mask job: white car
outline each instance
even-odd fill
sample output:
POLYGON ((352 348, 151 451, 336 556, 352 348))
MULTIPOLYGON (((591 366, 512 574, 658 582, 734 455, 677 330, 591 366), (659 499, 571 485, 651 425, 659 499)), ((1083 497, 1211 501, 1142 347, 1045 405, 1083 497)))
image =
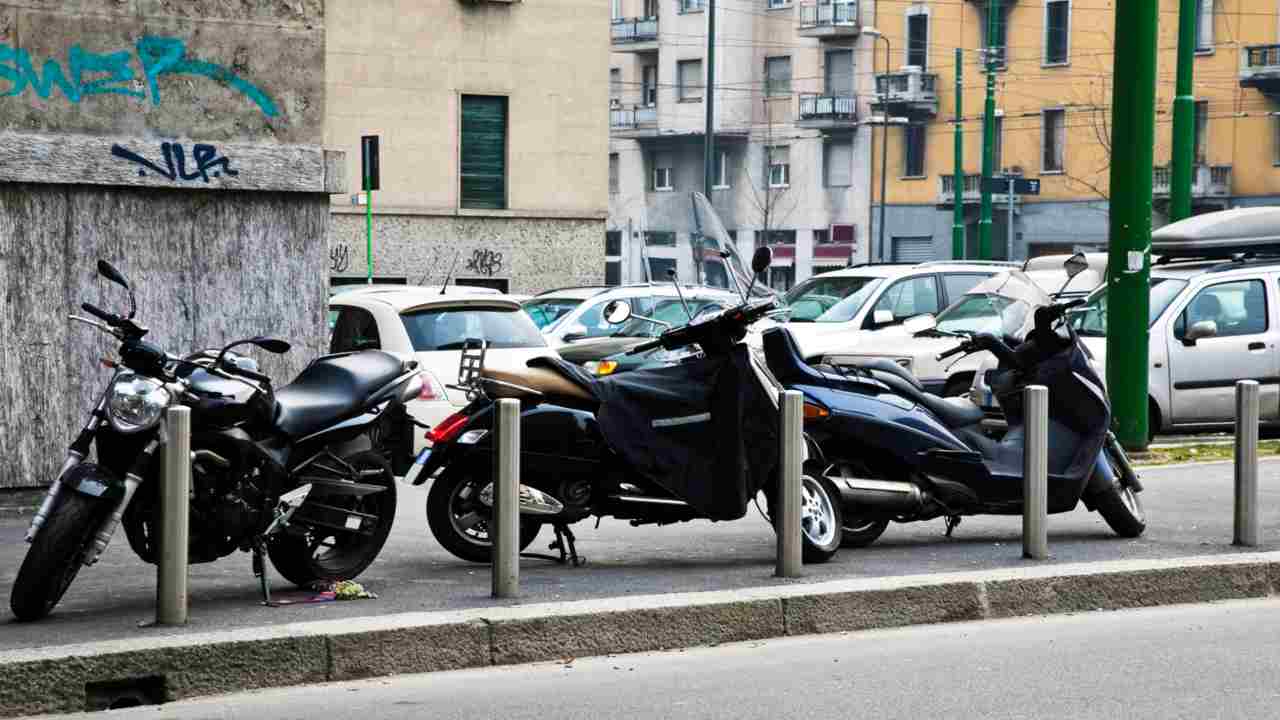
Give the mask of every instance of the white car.
POLYGON ((547 332, 563 318, 594 296, 607 292, 610 288, 606 286, 584 286, 548 290, 522 302, 524 309, 541 331, 547 332))
MULTIPOLYGON (((329 351, 334 353, 368 349, 380 349, 408 359, 416 359, 424 372, 424 387, 419 398, 406 404, 409 414, 420 423, 433 426, 467 404, 465 392, 447 386, 457 384, 461 349, 466 339, 475 338, 487 341, 486 366, 523 370, 528 360, 541 356, 556 356, 547 341, 518 303, 499 294, 440 293, 438 289, 408 289, 399 291, 345 293, 330 298, 330 310, 337 315, 329 351)), ((426 445, 422 432, 414 431, 413 453, 426 445)))
MULTIPOLYGON (((552 345, 558 348, 583 340, 612 337, 619 330, 618 326, 608 323, 603 316, 603 308, 614 300, 623 300, 627 302, 636 316, 651 316, 660 304, 666 305, 665 301, 678 301, 680 292, 690 304, 695 300, 720 300, 733 296, 724 289, 703 286, 681 285, 678 293, 674 284, 656 283, 618 286, 597 291, 541 330, 552 345)), ((545 298, 540 296, 525 304, 525 311, 534 314, 551 311, 546 307, 535 309, 531 305, 545 298)), ((561 297, 557 294, 545 294, 546 298, 561 297)))

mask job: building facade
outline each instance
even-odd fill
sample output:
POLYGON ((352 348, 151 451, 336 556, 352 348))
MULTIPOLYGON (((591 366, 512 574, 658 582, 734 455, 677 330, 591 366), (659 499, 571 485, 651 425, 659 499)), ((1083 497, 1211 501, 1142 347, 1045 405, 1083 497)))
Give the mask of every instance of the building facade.
POLYGON ((552 3, 440 0, 397 11, 359 0, 330 0, 326 5, 328 17, 326 143, 346 151, 350 193, 332 198, 331 276, 333 283, 363 282, 367 272, 367 245, 372 247, 374 281, 437 285, 452 269, 454 282, 486 285, 513 292, 534 292, 548 287, 602 282, 605 264, 602 236, 607 209, 607 115, 601 106, 607 96, 608 40, 601 29, 607 24, 608 8, 595 0, 562 0, 552 3), (361 136, 379 137, 380 188, 372 193, 372 241, 368 236, 368 210, 361 189, 361 136))
MULTIPOLYGON (((814 273, 867 259, 869 183, 870 39, 861 36, 862 26, 873 19, 870 3, 853 0, 761 0, 750 2, 718 2, 716 13, 713 188, 710 198, 745 257, 760 243, 770 243, 776 252, 770 283, 782 290, 814 273)), ((671 268, 685 281, 698 281, 694 256, 697 234, 689 193, 704 188, 707 11, 703 0, 612 0, 609 117, 609 196, 607 278, 610 283, 665 280, 671 268)))
MULTIPOLYGON (((995 172, 1040 179, 1040 195, 1014 195, 1012 213, 1005 195, 995 196, 991 249, 996 260, 1106 246, 1107 239, 1114 10, 1105 3, 1078 3, 1073 0, 1001 0, 996 38, 989 44, 997 50, 995 172)), ((893 87, 899 87, 898 73, 921 71, 936 87, 939 113, 923 116, 900 104, 893 108, 894 121, 908 123, 888 128, 886 246, 876 256, 884 260, 951 257, 954 189, 955 48, 962 48, 962 92, 963 182, 958 196, 963 208, 968 257, 975 257, 979 209, 985 75, 981 48, 986 46, 986 1, 889 3, 882 25, 894 49, 893 87)), ((1202 0, 1197 9, 1194 77, 1196 154, 1192 194, 1195 212, 1280 201, 1280 100, 1280 20, 1275 3, 1255 0, 1202 0)), ((1166 222, 1177 44, 1178 2, 1160 0, 1157 68, 1155 160, 1153 175, 1154 223, 1166 222)))

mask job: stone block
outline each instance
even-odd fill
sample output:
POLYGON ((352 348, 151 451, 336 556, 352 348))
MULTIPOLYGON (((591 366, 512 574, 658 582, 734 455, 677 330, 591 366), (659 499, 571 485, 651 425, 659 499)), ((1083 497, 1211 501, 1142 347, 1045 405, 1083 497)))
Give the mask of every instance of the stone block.
POLYGON ((344 680, 386 675, 419 673, 485 666, 490 663, 490 641, 488 624, 481 622, 426 626, 329 636, 332 680, 344 680))
POLYGON ((862 630, 982 619, 983 611, 977 584, 965 582, 944 585, 912 587, 898 589, 812 595, 787 598, 783 601, 788 636, 862 630))

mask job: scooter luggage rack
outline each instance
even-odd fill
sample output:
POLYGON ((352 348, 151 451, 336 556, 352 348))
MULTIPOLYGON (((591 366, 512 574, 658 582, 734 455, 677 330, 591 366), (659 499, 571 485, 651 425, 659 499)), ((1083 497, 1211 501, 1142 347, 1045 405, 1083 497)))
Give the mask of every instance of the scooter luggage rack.
POLYGON ((489 398, 484 389, 485 385, 510 389, 524 395, 540 397, 544 394, 534 389, 484 376, 483 372, 488 343, 484 339, 468 338, 464 342, 460 359, 458 378, 458 383, 446 387, 463 391, 466 395, 468 401, 472 402, 481 397, 489 398))

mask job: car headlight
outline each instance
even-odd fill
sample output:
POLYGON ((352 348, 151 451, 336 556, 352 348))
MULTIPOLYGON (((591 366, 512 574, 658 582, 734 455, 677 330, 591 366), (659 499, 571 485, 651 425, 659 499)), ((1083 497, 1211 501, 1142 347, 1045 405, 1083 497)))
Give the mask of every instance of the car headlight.
POLYGON ((149 429, 155 426, 171 399, 170 394, 160 381, 131 373, 121 373, 112 385, 107 404, 107 415, 114 429, 122 433, 134 433, 149 429))

